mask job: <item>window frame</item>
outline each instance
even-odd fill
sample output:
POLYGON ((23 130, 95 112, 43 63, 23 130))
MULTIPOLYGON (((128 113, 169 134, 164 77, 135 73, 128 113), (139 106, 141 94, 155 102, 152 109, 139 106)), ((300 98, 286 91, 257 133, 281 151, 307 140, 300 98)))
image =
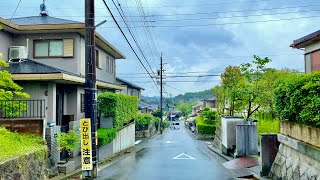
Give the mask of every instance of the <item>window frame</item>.
POLYGON ((75 41, 75 39, 73 38, 59 38, 55 39, 34 39, 33 42, 33 58, 35 59, 52 58, 74 58, 75 41), (63 52, 62 56, 51 56, 49 55, 50 49, 50 41, 62 41, 63 46, 62 48, 62 52, 63 52), (35 47, 37 42, 47 42, 48 44, 48 56, 36 56, 35 51, 36 53, 36 49, 35 47), (64 56, 64 39, 73 39, 73 56, 64 56))
POLYGON ((101 68, 99 62, 100 53, 98 49, 95 49, 95 64, 96 68, 102 70, 102 66, 101 64, 101 68))
POLYGON ((106 56, 107 57, 106 60, 106 72, 109 73, 110 73, 110 58, 107 54, 106 56))
POLYGON ((84 111, 84 105, 85 104, 84 95, 86 94, 82 93, 80 95, 80 112, 83 113, 84 111))

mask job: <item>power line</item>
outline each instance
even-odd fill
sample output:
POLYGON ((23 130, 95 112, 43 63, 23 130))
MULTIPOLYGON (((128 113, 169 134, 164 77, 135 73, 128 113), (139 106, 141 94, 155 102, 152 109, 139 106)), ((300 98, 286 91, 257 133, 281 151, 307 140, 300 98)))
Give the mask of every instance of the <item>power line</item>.
POLYGON ((21 2, 21 0, 19 0, 19 1, 10 19, 10 23, 11 22, 17 10, 18 9, 21 2))
MULTIPOLYGON (((191 71, 189 72, 166 72, 166 74, 186 74, 201 73, 210 73, 207 71, 191 71)), ((148 73, 118 73, 118 75, 141 75, 146 74, 148 73)))
MULTIPOLYGON (((128 29, 128 30, 134 41, 141 53, 144 59, 151 70, 151 71, 155 76, 155 73, 154 73, 152 68, 145 56, 141 48, 134 35, 123 16, 117 6, 115 2, 113 1, 115 0, 112 0, 113 3, 120 15, 125 24, 128 29)), ((121 7, 119 3, 120 9, 121 7)))
POLYGON ((155 81, 153 80, 151 75, 145 66, 142 62, 141 60, 132 46, 126 36, 116 20, 107 4, 105 1, 106 0, 102 0, 104 3, 109 12, 117 26, 121 32, 125 39, 129 45, 132 51, 134 52, 135 56, 136 56, 143 67, 149 75, 154 83, 156 88, 157 88, 158 92, 159 91, 158 87, 156 85, 155 81))
MULTIPOLYGON (((164 78, 177 78, 192 77, 218 77, 221 75, 217 74, 211 74, 207 75, 178 75, 168 76, 164 76, 164 78)), ((150 78, 148 77, 131 77, 133 76, 127 77, 128 76, 124 77, 120 77, 123 78, 150 78)), ((154 77, 152 78, 158 78, 158 76, 154 77)))
MULTIPOLYGON (((210 59, 228 59, 239 58, 243 58, 254 57, 252 56, 242 55, 240 56, 215 56, 199 58, 200 57, 187 57, 175 58, 167 59, 166 57, 166 60, 184 60, 182 61, 189 60, 193 60, 210 59)), ((263 54, 259 55, 258 53, 258 56, 271 56, 269 57, 276 56, 300 56, 304 54, 298 53, 285 53, 283 54, 263 54)), ((126 61, 131 61, 131 59, 126 59, 126 61)))

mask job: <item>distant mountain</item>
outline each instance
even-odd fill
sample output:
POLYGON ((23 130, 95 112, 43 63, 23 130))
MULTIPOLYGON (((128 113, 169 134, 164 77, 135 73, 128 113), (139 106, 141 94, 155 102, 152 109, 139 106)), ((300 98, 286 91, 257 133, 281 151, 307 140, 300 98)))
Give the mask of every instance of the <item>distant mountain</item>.
POLYGON ((152 103, 158 103, 159 101, 159 97, 155 96, 151 97, 145 96, 141 96, 141 100, 142 99, 147 102, 152 103))
POLYGON ((188 93, 186 93, 182 95, 175 96, 173 99, 173 101, 175 104, 187 102, 196 101, 200 101, 206 98, 209 98, 213 96, 213 92, 210 90, 204 90, 204 91, 188 93))

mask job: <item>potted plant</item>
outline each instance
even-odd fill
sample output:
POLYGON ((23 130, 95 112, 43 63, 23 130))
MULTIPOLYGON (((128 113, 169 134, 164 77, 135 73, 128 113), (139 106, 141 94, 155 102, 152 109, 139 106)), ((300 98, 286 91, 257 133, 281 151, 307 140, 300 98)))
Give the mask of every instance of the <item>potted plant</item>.
POLYGON ((66 162, 68 162, 68 157, 70 156, 71 152, 77 150, 78 147, 80 143, 80 136, 76 131, 74 128, 73 130, 71 130, 67 133, 61 132, 63 133, 58 133, 57 137, 57 141, 59 144, 59 149, 60 151, 65 150, 68 152, 68 155, 66 159, 66 162))

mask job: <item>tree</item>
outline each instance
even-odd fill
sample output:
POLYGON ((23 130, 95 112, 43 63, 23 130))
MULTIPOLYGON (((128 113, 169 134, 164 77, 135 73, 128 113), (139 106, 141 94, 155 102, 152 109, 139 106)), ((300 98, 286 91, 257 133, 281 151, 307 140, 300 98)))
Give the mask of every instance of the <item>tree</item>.
POLYGON ((222 86, 218 85, 217 85, 213 88, 212 89, 213 95, 215 96, 216 102, 217 111, 219 114, 223 114, 224 112, 226 98, 224 90, 222 86))
POLYGON ((196 105, 198 103, 196 102, 189 102, 185 103, 181 103, 176 106, 176 109, 182 112, 185 116, 189 115, 192 111, 192 106, 196 105))
POLYGON ((239 67, 237 66, 228 66, 225 70, 221 75, 222 84, 222 88, 224 89, 225 94, 227 98, 225 99, 228 101, 229 107, 229 115, 232 116, 234 115, 236 100, 238 99, 239 93, 239 89, 238 91, 239 85, 239 83, 244 80, 239 67))
POLYGON ((157 109, 154 113, 153 111, 153 116, 161 118, 162 115, 160 109, 157 109))

